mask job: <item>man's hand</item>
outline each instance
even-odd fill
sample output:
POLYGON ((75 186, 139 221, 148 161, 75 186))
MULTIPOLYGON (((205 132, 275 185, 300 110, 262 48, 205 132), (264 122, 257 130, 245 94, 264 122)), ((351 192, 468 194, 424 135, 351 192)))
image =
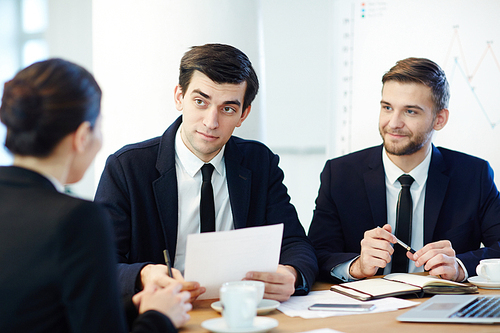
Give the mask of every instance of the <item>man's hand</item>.
POLYGON ((391 257, 394 251, 392 244, 397 242, 392 232, 392 228, 388 223, 381 228, 376 228, 369 230, 364 233, 364 237, 361 242, 361 251, 360 256, 351 264, 349 273, 353 277, 357 279, 374 276, 379 268, 383 268, 391 261, 391 257))
POLYGON ((278 269, 275 273, 263 272, 248 272, 243 280, 253 280, 265 282, 265 289, 264 298, 276 300, 282 302, 288 300, 295 291, 295 284, 297 280, 297 271, 292 266, 278 265, 278 269))
POLYGON ((444 279, 455 281, 462 281, 465 277, 465 273, 456 260, 455 252, 450 241, 446 240, 426 244, 422 249, 416 251, 413 255, 409 254, 408 257, 415 262, 416 268, 424 265, 424 269, 429 272, 430 275, 439 276, 444 279))
POLYGON ((190 317, 187 312, 191 310, 192 306, 188 301, 190 297, 190 292, 181 292, 182 284, 174 281, 164 288, 160 288, 154 285, 146 285, 143 291, 140 292, 133 296, 132 301, 138 309, 139 315, 149 310, 155 310, 160 312, 169 317, 174 326, 178 328, 186 323, 190 317))
POLYGON ((158 264, 149 264, 142 269, 140 273, 141 278, 142 286, 151 284, 162 288, 168 286, 173 283, 181 283, 182 287, 181 291, 188 291, 191 295, 190 302, 193 302, 198 296, 202 294, 206 291, 206 287, 201 287, 198 282, 186 282, 183 277, 179 270, 172 268, 173 279, 168 276, 168 269, 166 265, 158 264))

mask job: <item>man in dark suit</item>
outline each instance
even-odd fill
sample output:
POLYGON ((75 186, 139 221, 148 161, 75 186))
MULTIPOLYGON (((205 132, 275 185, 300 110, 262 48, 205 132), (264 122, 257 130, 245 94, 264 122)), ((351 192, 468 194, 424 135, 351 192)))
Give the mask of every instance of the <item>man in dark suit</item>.
POLYGON ((449 87, 444 73, 438 65, 427 59, 410 58, 400 61, 384 75, 379 125, 383 145, 366 149, 328 161, 321 175, 321 183, 309 235, 317 252, 321 278, 333 281, 350 281, 380 274, 386 274, 395 271, 394 259, 401 248, 392 232, 404 229, 401 205, 402 187, 408 174, 413 178, 408 184, 411 197, 408 212, 409 245, 417 251, 413 254, 403 249, 403 272, 428 271, 432 275, 455 281, 463 281, 475 273, 475 268, 482 258, 500 257, 500 200, 498 191, 493 181, 493 172, 488 163, 476 157, 434 146, 431 142, 434 131, 440 130, 446 125, 448 118, 449 87))
MULTIPOLYGON (((258 90, 258 80, 249 60, 240 50, 227 45, 208 44, 191 48, 181 60, 179 82, 174 93, 176 108, 183 113, 166 131, 163 136, 125 147, 109 157, 99 184, 95 200, 104 203, 108 208, 114 223, 119 259, 119 276, 124 294, 134 294, 148 280, 163 287, 171 282, 164 264, 163 250, 168 248, 174 267, 174 277, 182 282, 187 234, 200 232, 200 197, 203 169, 211 167, 215 217, 215 225, 211 230, 220 231, 255 226, 284 223, 284 230, 279 268, 276 272, 248 272, 245 279, 265 281, 265 297, 282 301, 293 295, 307 294, 315 279, 318 269, 314 250, 301 225, 283 182, 284 174, 278 166, 279 158, 261 143, 231 136, 235 127, 239 127, 250 113, 251 104, 258 90)), ((196 282, 183 282, 186 290, 191 291, 193 300, 205 290, 196 282)))

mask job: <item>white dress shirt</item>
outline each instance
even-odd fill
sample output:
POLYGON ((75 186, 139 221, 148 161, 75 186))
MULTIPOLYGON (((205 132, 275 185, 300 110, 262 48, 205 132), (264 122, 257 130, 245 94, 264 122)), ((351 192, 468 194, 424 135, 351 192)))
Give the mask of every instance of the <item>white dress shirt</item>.
MULTIPOLYGON (((201 168, 205 163, 196 156, 185 146, 180 135, 182 128, 182 124, 176 133, 175 142, 175 162, 178 191, 178 226, 176 252, 174 263, 174 267, 183 273, 185 266, 185 257, 187 237, 190 234, 200 233, 200 209, 201 187, 202 181, 201 168)), ((215 168, 211 180, 214 194, 216 227, 216 231, 225 231, 234 229, 233 222, 233 217, 231 209, 226 177, 226 171, 224 157, 225 145, 221 150, 210 162, 215 168)))
MULTIPOLYGON (((416 250, 423 248, 424 243, 424 209, 426 184, 432 152, 430 148, 425 159, 416 167, 408 173, 414 180, 410 188, 413 206, 413 212, 411 236, 411 244, 407 244, 416 250)), ((396 228, 396 211, 398 198, 401 187, 401 183, 397 180, 402 174, 407 174, 394 164, 389 158, 384 148, 382 151, 382 157, 385 173, 386 192, 387 214, 387 223, 391 226, 394 234, 396 228)), ((408 272, 423 272, 423 267, 416 267, 413 261, 410 260, 408 272)), ((384 274, 390 274, 392 266, 392 261, 384 268, 384 274)))

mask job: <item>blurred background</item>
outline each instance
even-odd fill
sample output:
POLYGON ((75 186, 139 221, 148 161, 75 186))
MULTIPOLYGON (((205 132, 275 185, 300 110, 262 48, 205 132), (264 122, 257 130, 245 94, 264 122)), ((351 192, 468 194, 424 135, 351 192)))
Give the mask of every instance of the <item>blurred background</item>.
MULTIPOLYGON (((446 127, 435 135, 434 143, 487 159, 495 171, 500 171, 500 48, 500 0, 403 0, 369 1, 339 0, 0 0, 0 83, 10 79, 20 69, 36 61, 52 57, 60 57, 76 62, 93 72, 103 91, 103 122, 104 146, 80 184, 69 186, 67 190, 77 196, 92 199, 107 156, 124 145, 160 135, 181 114, 174 108, 173 93, 177 81, 180 58, 191 46, 212 43, 231 44, 248 54, 258 74, 261 86, 249 117, 234 135, 265 142, 281 158, 280 165, 285 173, 285 184, 306 230, 310 223, 319 186, 319 176, 326 160, 381 143, 378 131, 378 118, 382 75, 399 60, 410 56, 431 58, 446 71, 451 88, 450 119, 446 127)), ((0 165, 9 165, 13 160, 3 147, 0 151, 0 165)), ((4 140, 5 128, 0 125, 0 142, 4 140)))

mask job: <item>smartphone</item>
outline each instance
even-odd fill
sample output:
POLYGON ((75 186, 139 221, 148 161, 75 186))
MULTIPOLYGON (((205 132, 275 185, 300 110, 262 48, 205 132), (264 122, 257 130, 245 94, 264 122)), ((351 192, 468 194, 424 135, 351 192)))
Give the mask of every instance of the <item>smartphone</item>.
POLYGON ((309 310, 332 311, 338 311, 361 312, 367 312, 372 310, 376 308, 374 304, 331 304, 317 303, 308 307, 309 310))

